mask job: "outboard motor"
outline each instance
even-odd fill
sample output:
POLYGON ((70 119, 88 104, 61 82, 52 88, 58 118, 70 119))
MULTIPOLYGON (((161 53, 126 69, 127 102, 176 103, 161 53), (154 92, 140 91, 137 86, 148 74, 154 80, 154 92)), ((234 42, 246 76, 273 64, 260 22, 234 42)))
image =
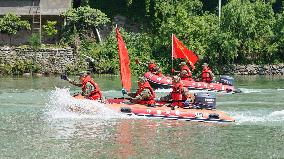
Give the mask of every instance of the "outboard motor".
POLYGON ((195 93, 195 100, 193 106, 194 108, 201 109, 216 109, 216 96, 215 94, 210 92, 211 93, 207 92, 197 92, 199 93, 195 93))
POLYGON ((233 86, 234 80, 234 78, 230 76, 223 75, 221 76, 220 77, 220 81, 219 82, 223 84, 233 86))

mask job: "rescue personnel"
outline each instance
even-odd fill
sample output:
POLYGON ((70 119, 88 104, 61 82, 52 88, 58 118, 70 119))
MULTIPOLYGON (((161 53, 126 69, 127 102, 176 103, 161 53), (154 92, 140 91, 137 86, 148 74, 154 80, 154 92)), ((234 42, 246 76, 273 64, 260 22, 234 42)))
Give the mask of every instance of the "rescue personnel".
POLYGON ((184 85, 183 84, 180 78, 181 77, 175 76, 172 79, 172 92, 167 96, 161 98, 160 100, 163 101, 167 102, 171 101, 172 103, 171 102, 172 109, 174 109, 178 107, 183 108, 189 108, 191 107, 193 102, 194 102, 194 96, 190 93, 189 93, 187 88, 182 86, 184 85))
POLYGON ((159 67, 155 64, 155 61, 154 60, 150 60, 150 61, 145 63, 141 62, 140 62, 138 58, 135 59, 136 64, 141 64, 147 67, 148 67, 148 71, 154 73, 155 71, 155 67, 159 67))
POLYGON ((162 75, 162 70, 158 67, 157 66, 153 68, 153 72, 152 73, 160 77, 164 77, 163 73, 162 75))
POLYGON ((94 82, 94 81, 91 77, 90 73, 85 71, 80 73, 80 78, 79 76, 80 83, 79 83, 74 80, 70 80, 66 75, 65 79, 70 83, 74 85, 82 88, 82 95, 86 98, 92 100, 102 100, 102 93, 99 88, 98 84, 94 82))
POLYGON ((202 72, 200 76, 201 76, 202 82, 204 82, 211 83, 214 79, 214 75, 211 70, 208 66, 208 64, 207 63, 203 63, 202 68, 203 66, 203 68, 202 72))
POLYGON ((172 69, 173 74, 175 72, 179 72, 179 77, 180 75, 181 80, 186 80, 190 81, 194 80, 192 78, 192 73, 190 69, 186 64, 186 62, 182 62, 178 65, 180 66, 180 71, 174 71, 176 70, 172 69))
POLYGON ((139 88, 138 89, 135 93, 127 93, 128 96, 132 97, 131 101, 132 103, 141 104, 149 106, 154 106, 155 104, 155 96, 156 96, 154 91, 147 80, 147 78, 143 77, 139 77, 138 82, 137 80, 139 88))

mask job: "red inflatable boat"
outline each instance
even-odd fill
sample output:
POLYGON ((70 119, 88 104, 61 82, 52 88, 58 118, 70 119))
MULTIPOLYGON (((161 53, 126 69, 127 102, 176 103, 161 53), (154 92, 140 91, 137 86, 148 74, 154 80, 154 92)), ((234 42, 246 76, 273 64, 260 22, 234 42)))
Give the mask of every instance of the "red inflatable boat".
MULTIPOLYGON (((241 91, 233 87, 232 82, 226 79, 222 79, 222 81, 225 81, 231 84, 215 83, 211 83, 201 82, 182 80, 182 81, 185 87, 186 87, 190 90, 207 90, 212 91, 225 92, 230 93, 230 92, 234 93, 238 93, 241 91)), ((166 77, 160 77, 150 72, 146 72, 144 75, 144 77, 146 77, 151 85, 154 89, 162 88, 167 89, 172 87, 172 78, 170 77, 164 76, 166 77)), ((231 78, 232 77, 226 76, 227 77, 231 78)))
MULTIPOLYGON (((214 110, 198 109, 188 109, 178 108, 174 110, 173 111, 170 107, 166 107, 167 103, 159 102, 157 103, 155 107, 148 107, 144 105, 136 104, 132 104, 126 99, 107 99, 105 103, 108 107, 118 112, 124 113, 128 115, 145 116, 143 117, 156 118, 166 119, 177 120, 193 121, 206 122, 233 122, 236 120, 225 113, 221 111, 214 110)), ((71 107, 72 112, 73 111, 84 111, 83 108, 71 107)), ((88 100, 83 97, 84 96, 78 95, 73 98, 75 98, 79 100, 88 100)))

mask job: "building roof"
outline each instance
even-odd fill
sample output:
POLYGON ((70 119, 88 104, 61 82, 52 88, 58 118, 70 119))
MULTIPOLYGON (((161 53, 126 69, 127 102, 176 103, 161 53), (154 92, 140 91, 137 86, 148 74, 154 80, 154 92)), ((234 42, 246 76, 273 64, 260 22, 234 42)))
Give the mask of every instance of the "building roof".
POLYGON ((0 15, 4 15, 8 13, 14 13, 18 15, 32 15, 36 12, 41 13, 41 15, 59 15, 64 12, 68 9, 72 7, 72 0, 24 0, 0 0, 0 15))

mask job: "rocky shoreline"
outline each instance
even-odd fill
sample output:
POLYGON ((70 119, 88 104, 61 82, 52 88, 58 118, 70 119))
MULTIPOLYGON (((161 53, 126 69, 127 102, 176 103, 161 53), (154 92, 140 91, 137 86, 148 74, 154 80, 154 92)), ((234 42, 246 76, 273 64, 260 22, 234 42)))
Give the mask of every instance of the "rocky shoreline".
POLYGON ((39 66, 39 73, 50 74, 62 73, 68 69, 76 67, 76 63, 77 63, 79 58, 76 56, 72 48, 68 47, 69 48, 43 48, 35 50, 29 48, 9 47, 0 47, 0 65, 4 67, 5 65, 14 66, 21 62, 22 65, 26 65, 28 63, 39 66))
POLYGON ((279 63, 281 64, 274 64, 268 65, 270 64, 262 65, 249 64, 247 65, 233 65, 229 68, 226 68, 222 71, 228 74, 241 75, 284 75, 284 63, 279 63))
MULTIPOLYGON (((71 47, 65 48, 43 48, 35 50, 28 48, 11 47, 5 46, 7 47, 0 47, 0 72, 2 66, 6 64, 10 65, 14 65, 20 61, 25 62, 29 61, 31 63, 39 66, 39 71, 36 73, 43 74, 56 74, 64 72, 68 70, 76 68, 79 60, 80 60, 78 56, 74 53, 74 51, 71 47)), ((257 65, 253 64, 243 65, 233 65, 226 67, 222 70, 223 74, 244 75, 284 75, 284 62, 279 64, 268 65, 257 65)), ((22 75, 29 75, 30 72, 25 72, 27 73, 22 75)))

